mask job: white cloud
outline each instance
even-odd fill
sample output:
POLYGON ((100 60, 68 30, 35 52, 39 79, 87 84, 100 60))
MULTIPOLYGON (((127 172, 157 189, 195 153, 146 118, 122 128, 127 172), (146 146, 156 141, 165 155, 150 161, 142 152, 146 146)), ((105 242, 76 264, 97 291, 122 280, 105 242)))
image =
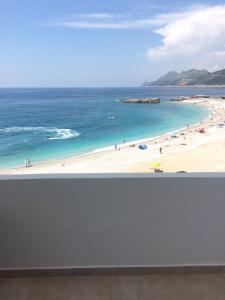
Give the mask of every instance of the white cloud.
POLYGON ((221 51, 216 51, 216 53, 215 54, 219 57, 225 58, 225 50, 221 51))
MULTIPOLYGON (((165 15, 158 15, 154 17, 150 18, 134 18, 134 16, 129 15, 102 13, 93 13, 89 14, 85 14, 73 15, 70 19, 51 22, 45 25, 51 26, 55 26, 71 28, 76 29, 131 29, 152 29, 157 27, 155 26, 161 26, 167 23, 169 18, 171 18, 171 15, 163 14, 165 15)), ((173 19, 177 18, 180 14, 173 14, 173 19)))
POLYGON ((59 26, 77 29, 138 29, 149 28, 156 24, 155 23, 154 21, 148 20, 142 19, 144 20, 131 20, 115 22, 105 22, 75 21, 59 22, 54 24, 55 26, 59 26))
POLYGON ((159 34, 162 38, 162 45, 148 50, 148 57, 152 64, 163 63, 171 68, 174 65, 173 69, 191 68, 189 67, 212 69, 216 67, 220 68, 224 67, 225 63, 225 5, 219 5, 221 6, 205 7, 200 7, 180 13, 180 15, 176 14, 176 17, 172 14, 170 19, 168 14, 166 24, 155 30, 155 33, 159 34))
POLYGON ((140 27, 140 25, 136 24, 137 23, 132 21, 130 22, 103 22, 77 21, 69 21, 65 22, 60 22, 53 24, 56 26, 60 26, 69 28, 80 29, 130 29, 140 27))
POLYGON ((79 16, 83 18, 98 19, 111 19, 116 17, 120 15, 119 14, 115 14, 103 13, 90 13, 88 14, 82 14, 79 16))
POLYGON ((177 12, 160 14, 150 17, 146 14, 141 16, 137 15, 105 13, 96 13, 73 15, 66 19, 48 23, 47 26, 56 26, 74 29, 116 30, 143 29, 151 30, 155 34, 161 37, 161 45, 149 49, 147 55, 150 62, 151 72, 156 76, 167 71, 174 69, 179 71, 184 69, 193 68, 213 70, 225 67, 225 5, 208 6, 196 5, 191 8, 187 8, 177 12))

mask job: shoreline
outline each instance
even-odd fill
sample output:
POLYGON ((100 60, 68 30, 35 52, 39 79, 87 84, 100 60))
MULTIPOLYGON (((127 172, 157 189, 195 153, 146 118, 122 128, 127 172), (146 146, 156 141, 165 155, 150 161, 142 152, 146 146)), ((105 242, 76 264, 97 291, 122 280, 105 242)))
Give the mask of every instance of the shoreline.
MULTIPOLYGON (((79 154, 69 155, 70 154, 60 157, 62 158, 58 157, 52 160, 47 159, 39 162, 35 162, 32 166, 33 167, 40 166, 48 164, 60 163, 60 162, 72 159, 83 158, 96 154, 104 153, 110 151, 114 151, 115 149, 115 145, 111 145, 109 146, 105 146, 79 154)), ((125 143, 117 144, 120 149, 126 148, 130 146, 132 144, 136 144, 149 143, 153 141, 157 140, 163 137, 164 136, 171 135, 177 133, 182 130, 186 130, 186 127, 181 127, 183 128, 176 129, 172 131, 167 132, 160 135, 157 135, 152 137, 148 137, 140 139, 130 141, 125 143)), ((2 174, 1 171, 15 170, 20 169, 24 169, 25 167, 21 165, 14 165, 16 166, 8 167, 1 167, 0 170, 0 175, 2 174)), ((190 126, 194 126, 199 124, 201 123, 195 123, 190 126)))
MULTIPOLYGON (((209 116, 200 122, 192 125, 186 128, 182 128, 157 136, 133 141, 122 144, 118 144, 119 151, 115 151, 114 146, 103 147, 84 154, 73 156, 66 158, 50 161, 38 163, 29 168, 21 167, 15 167, 0 169, 0 174, 19 174, 62 173, 101 173, 136 172, 153 172, 150 165, 153 160, 158 160, 162 161, 162 170, 168 172, 173 170, 165 167, 165 160, 172 155, 176 156, 180 152, 188 150, 191 151, 212 140, 220 140, 224 134, 225 129, 220 129, 216 128, 218 132, 210 135, 207 134, 221 121, 225 119, 225 101, 214 98, 205 99, 203 98, 183 100, 184 103, 190 103, 204 106, 211 111, 211 117, 209 116), (138 149, 138 144, 144 143, 148 146, 148 150, 144 151, 138 149), (200 134, 197 130, 203 126, 206 130, 206 134, 200 134), (163 150, 163 154, 158 153, 161 146, 163 150), (171 136, 177 134, 177 138, 172 139, 171 136), (132 148, 131 145, 137 145, 132 148)), ((175 167, 179 171, 180 167, 175 167)))

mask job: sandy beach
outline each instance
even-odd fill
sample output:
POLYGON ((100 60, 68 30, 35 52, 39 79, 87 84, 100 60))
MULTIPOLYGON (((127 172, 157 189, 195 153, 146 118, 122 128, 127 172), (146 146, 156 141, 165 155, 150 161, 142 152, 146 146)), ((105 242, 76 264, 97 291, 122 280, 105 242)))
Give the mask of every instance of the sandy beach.
POLYGON ((208 108, 211 112, 209 117, 197 124, 183 128, 175 132, 166 134, 158 137, 126 143, 119 145, 117 151, 113 146, 80 156, 77 156, 59 160, 33 165, 29 168, 21 167, 5 169, 0 169, 0 174, 17 174, 60 173, 102 173, 149 172, 154 172, 153 162, 160 163, 160 169, 164 172, 178 172, 182 171, 191 172, 225 172, 225 126, 221 128, 217 125, 225 120, 225 100, 214 98, 205 99, 203 98, 189 99, 182 102, 193 103, 197 105, 202 105, 208 108), (141 144, 145 144, 149 148, 146 150, 141 150, 137 147, 141 144), (204 128, 204 133, 199 132, 200 128, 204 128))

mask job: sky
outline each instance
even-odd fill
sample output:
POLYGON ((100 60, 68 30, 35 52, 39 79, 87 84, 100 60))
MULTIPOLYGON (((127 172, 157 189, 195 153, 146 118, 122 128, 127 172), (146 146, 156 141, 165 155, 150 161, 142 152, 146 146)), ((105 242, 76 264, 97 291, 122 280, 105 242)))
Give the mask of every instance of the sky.
POLYGON ((154 80, 171 70, 180 71, 192 68, 205 69, 212 71, 225 68, 225 0, 221 1, 163 0, 80 0, 40 0, 36 1, 24 0, 0 0, 0 87, 96 87, 125 86, 140 86, 143 82, 154 80))

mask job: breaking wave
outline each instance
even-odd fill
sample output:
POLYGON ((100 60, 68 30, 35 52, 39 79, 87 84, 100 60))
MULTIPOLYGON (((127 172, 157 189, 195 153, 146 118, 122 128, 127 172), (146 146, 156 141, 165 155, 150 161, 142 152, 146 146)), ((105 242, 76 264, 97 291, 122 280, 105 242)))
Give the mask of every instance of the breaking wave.
POLYGON ((28 132, 43 132, 47 137, 48 135, 48 140, 52 140, 69 139, 74 138, 80 136, 80 135, 81 134, 76 131, 71 129, 61 128, 63 129, 51 127, 9 127, 7 128, 0 128, 0 133, 9 133, 28 132))

